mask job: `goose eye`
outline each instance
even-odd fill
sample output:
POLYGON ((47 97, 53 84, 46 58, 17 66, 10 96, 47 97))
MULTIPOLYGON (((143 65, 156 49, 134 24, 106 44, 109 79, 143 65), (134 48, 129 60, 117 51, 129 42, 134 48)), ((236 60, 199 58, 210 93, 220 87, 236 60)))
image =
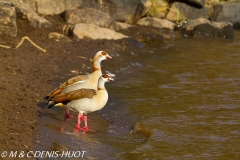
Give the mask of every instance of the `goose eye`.
POLYGON ((105 51, 100 52, 103 54, 101 55, 106 55, 108 53, 105 51))
POLYGON ((103 78, 107 78, 110 77, 106 74, 103 74, 102 76, 103 78))

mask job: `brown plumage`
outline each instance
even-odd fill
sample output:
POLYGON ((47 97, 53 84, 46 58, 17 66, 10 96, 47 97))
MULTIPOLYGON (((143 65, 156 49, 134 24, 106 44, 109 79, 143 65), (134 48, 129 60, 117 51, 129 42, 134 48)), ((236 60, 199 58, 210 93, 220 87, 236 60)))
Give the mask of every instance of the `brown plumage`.
MULTIPOLYGON (((84 133, 89 130, 87 123, 87 118, 86 114, 88 113, 97 111, 103 108, 106 104, 108 100, 108 93, 105 87, 105 82, 109 82, 114 81, 109 75, 103 75, 99 77, 97 90, 91 89, 87 89, 85 88, 79 89, 65 93, 62 93, 56 96, 48 103, 47 107, 50 108, 54 106, 62 106, 64 105, 71 110, 79 112, 78 118, 78 122, 75 128, 75 132, 78 133, 79 130, 83 130, 84 133), (83 119, 85 124, 83 128, 80 126, 83 119)), ((61 131, 63 131, 65 123, 68 118, 71 118, 67 109, 65 116, 64 122, 61 131)))
MULTIPOLYGON (((61 103, 66 104, 71 101, 84 98, 88 98, 90 99, 94 96, 96 95, 96 90, 91 89, 87 89, 83 88, 85 89, 80 89, 72 91, 66 93, 60 94, 54 97, 52 100, 53 101, 56 103, 61 103)), ((46 107, 50 108, 54 106, 53 105, 49 105, 46 107)))
POLYGON ((112 59, 112 57, 108 55, 109 54, 105 51, 101 51, 97 52, 93 59, 93 64, 92 69, 93 67, 93 71, 91 74, 87 75, 80 75, 72 78, 68 80, 61 85, 57 88, 52 91, 49 95, 44 98, 45 99, 50 101, 51 100, 56 96, 62 93, 65 93, 70 91, 75 90, 82 88, 97 89, 97 83, 99 76, 101 76, 102 75, 101 68, 100 64, 102 60, 108 59, 112 59))
POLYGON ((68 80, 62 84, 57 88, 52 91, 49 95, 44 98, 44 99, 49 100, 50 100, 61 93, 65 88, 73 84, 81 81, 83 82, 87 80, 88 78, 88 76, 86 75, 81 75, 74 77, 68 80))

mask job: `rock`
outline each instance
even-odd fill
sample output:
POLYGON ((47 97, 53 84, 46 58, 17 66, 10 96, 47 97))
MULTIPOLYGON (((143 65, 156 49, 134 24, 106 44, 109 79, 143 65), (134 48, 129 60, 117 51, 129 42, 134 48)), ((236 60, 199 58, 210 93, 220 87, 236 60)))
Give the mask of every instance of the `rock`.
POLYGON ((230 39, 233 38, 234 34, 234 31, 232 27, 231 23, 227 22, 210 23, 212 22, 208 20, 203 18, 199 18, 188 24, 184 27, 184 34, 185 36, 196 37, 199 35, 210 36, 217 37, 221 37, 230 39))
POLYGON ((159 28, 163 28, 173 30, 175 26, 175 23, 172 22, 165 19, 153 18, 155 17, 151 18, 153 17, 146 17, 148 18, 143 18, 138 21, 137 24, 140 25, 154 27, 159 28))
POLYGON ((240 22, 236 22, 233 26, 234 29, 240 29, 240 22))
POLYGON ((205 0, 177 0, 177 1, 186 3, 187 4, 191 5, 198 8, 203 8, 205 4, 205 0))
MULTIPOLYGON (((86 0, 35 0, 35 7, 37 12, 44 15, 51 15, 60 14, 66 10, 70 9, 83 8, 94 8, 98 10, 100 10, 110 15, 116 21, 129 23, 133 23, 133 21, 136 21, 146 14, 147 11, 150 3, 150 0, 86 0)), ((31 3, 31 7, 33 3, 31 0, 30 0, 29 0, 25 3, 31 3)), ((16 1, 18 0, 13 0, 16 1)))
POLYGON ((234 28, 237 28, 239 26, 237 25, 240 21, 240 2, 230 2, 226 3, 221 3, 217 4, 212 7, 212 12, 209 18, 210 18, 210 20, 218 22, 225 21, 231 22, 233 24, 234 28))
POLYGON ((128 23, 131 24, 132 24, 138 20, 143 16, 145 15, 149 8, 151 3, 150 0, 97 0, 103 3, 101 3, 101 10, 109 14, 115 21, 128 23))
POLYGON ((7 0, 5 1, 10 1, 15 4, 19 3, 28 4, 33 10, 42 15, 56 15, 60 14, 66 10, 70 9, 83 8, 95 8, 96 10, 100 10, 110 15, 116 21, 128 23, 132 24, 144 16, 145 16, 150 6, 151 2, 151 0, 7 0))
POLYGON ((101 11, 94 9, 90 8, 87 8, 83 9, 70 9, 65 12, 64 17, 67 23, 70 24, 84 23, 97 25, 98 26, 108 28, 114 30, 119 30, 119 28, 115 21, 107 14, 101 11))
POLYGON ((78 39, 84 39, 82 38, 87 37, 93 39, 115 39, 113 40, 119 39, 126 38, 128 37, 120 33, 118 33, 109 29, 100 27, 92 24, 89 24, 79 23, 75 25, 73 29, 73 35, 78 39))
POLYGON ((118 22, 116 22, 118 26, 119 30, 126 29, 133 27, 134 26, 126 23, 118 22))
POLYGON ((131 131, 130 130, 130 134, 134 134, 139 132, 140 133, 144 134, 145 136, 150 137, 152 134, 152 130, 149 128, 145 127, 142 123, 143 122, 137 122, 133 127, 131 131))
MULTIPOLYGON (((66 10, 71 8, 75 8, 83 6, 84 2, 84 0, 35 0, 36 4, 37 12, 44 15, 53 15, 60 14, 66 10)), ((88 0, 88 2, 95 1, 93 0, 88 0)))
POLYGON ((11 3, 7 2, 0 2, 0 34, 4 34, 12 36, 16 36, 17 34, 16 15, 16 12, 14 7, 11 6, 11 3))
POLYGON ((152 5, 151 1, 147 0, 146 2, 146 0, 142 0, 142 2, 141 0, 137 7, 134 15, 132 21, 132 23, 135 23, 136 22, 144 16, 146 15, 152 5))
POLYGON ((170 39, 174 39, 175 37, 175 33, 173 30, 158 28, 146 26, 135 25, 137 26, 134 26, 125 30, 121 30, 121 33, 137 40, 140 42, 147 43, 157 42, 158 44, 165 43, 165 40, 170 39))
POLYGON ((27 19, 29 21, 30 25, 36 28, 46 28, 51 27, 51 23, 47 20, 45 18, 41 17, 27 4, 15 4, 17 12, 17 15, 22 18, 25 19, 27 19))
POLYGON ((197 27, 195 26, 204 25, 202 24, 207 25, 211 25, 209 26, 215 27, 210 23, 212 22, 207 19, 201 18, 197 18, 199 19, 194 20, 183 28, 185 28, 185 30, 190 31, 188 30, 193 30, 197 27))
POLYGON ((167 14, 166 19, 167 19, 171 21, 176 21, 178 23, 183 20, 189 20, 199 18, 203 18, 207 19, 208 17, 209 8, 203 7, 205 8, 199 9, 198 9, 194 7, 188 5, 184 3, 174 2, 172 6, 167 14))
POLYGON ((234 32, 233 25, 229 22, 212 22, 216 27, 218 30, 217 35, 215 36, 220 37, 221 37, 225 38, 230 39, 234 38, 234 32))

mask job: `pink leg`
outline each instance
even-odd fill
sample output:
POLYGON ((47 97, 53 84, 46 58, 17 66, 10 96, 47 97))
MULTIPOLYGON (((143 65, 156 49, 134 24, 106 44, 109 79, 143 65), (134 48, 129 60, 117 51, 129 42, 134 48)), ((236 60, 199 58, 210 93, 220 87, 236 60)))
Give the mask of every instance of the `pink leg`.
POLYGON ((72 118, 73 118, 73 116, 69 114, 69 110, 70 109, 66 108, 65 116, 64 117, 64 121, 61 128, 61 132, 65 131, 64 130, 65 124, 67 119, 72 118))
POLYGON ((70 116, 69 110, 67 107, 66 110, 65 115, 66 119, 71 118, 75 117, 71 115, 70 116))
POLYGON ((88 131, 96 131, 88 127, 87 120, 89 120, 86 115, 83 115, 83 118, 85 126, 84 126, 83 130, 83 134, 84 134, 88 131))
POLYGON ((81 125, 81 121, 83 118, 83 114, 79 113, 78 116, 78 121, 76 126, 75 127, 74 133, 75 131, 76 135, 79 131, 80 130, 82 130, 81 125))

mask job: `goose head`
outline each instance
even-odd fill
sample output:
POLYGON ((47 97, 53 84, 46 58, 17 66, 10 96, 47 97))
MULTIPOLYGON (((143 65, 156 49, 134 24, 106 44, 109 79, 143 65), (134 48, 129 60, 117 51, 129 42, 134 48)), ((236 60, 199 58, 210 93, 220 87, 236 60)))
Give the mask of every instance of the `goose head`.
POLYGON ((93 61, 100 61, 108 59, 112 59, 111 55, 110 57, 109 54, 105 51, 98 51, 95 56, 94 55, 93 61))
POLYGON ((113 79, 107 74, 104 74, 100 76, 98 82, 98 90, 105 90, 105 85, 104 87, 105 82, 112 82, 115 80, 113 79))
POLYGON ((103 74, 100 78, 99 80, 105 82, 113 82, 115 80, 109 76, 111 75, 106 74, 103 74))

